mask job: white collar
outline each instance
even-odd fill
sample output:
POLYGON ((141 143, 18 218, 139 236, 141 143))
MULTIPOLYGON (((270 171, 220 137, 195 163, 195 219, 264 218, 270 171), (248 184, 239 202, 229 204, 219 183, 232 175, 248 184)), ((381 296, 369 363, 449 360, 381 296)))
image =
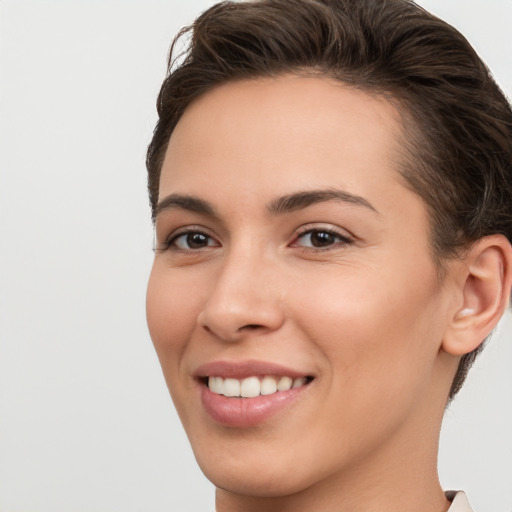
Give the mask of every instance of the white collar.
POLYGON ((448 499, 452 501, 452 503, 448 511, 449 512, 472 512, 468 499, 466 495, 463 491, 447 491, 445 494, 448 499))

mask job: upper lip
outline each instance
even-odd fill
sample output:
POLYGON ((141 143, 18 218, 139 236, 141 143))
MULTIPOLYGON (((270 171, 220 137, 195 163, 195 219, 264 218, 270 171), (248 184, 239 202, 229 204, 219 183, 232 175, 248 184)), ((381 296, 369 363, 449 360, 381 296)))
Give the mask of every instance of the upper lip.
POLYGON ((231 361, 219 360, 206 363, 199 366, 193 373, 194 377, 199 378, 203 378, 211 376, 217 376, 225 378, 232 378, 241 379, 252 376, 287 376, 292 378, 309 377, 314 377, 309 373, 286 367, 282 365, 271 362, 250 360, 246 361, 231 361))

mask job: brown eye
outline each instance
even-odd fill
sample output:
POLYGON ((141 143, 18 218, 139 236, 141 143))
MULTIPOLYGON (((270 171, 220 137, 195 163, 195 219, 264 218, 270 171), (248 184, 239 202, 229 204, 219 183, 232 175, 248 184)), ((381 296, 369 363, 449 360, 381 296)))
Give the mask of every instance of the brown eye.
POLYGON ((186 237, 186 241, 189 248, 194 249, 205 247, 208 245, 208 241, 209 237, 201 233, 191 233, 193 234, 188 234, 186 237))
POLYGON ((206 234, 201 232, 188 232, 177 236, 171 240, 169 245, 181 250, 196 250, 201 249, 207 247, 217 246, 218 245, 213 238, 206 234))
POLYGON ((326 232, 319 231, 310 233, 310 238, 312 246, 317 247, 322 247, 330 245, 337 242, 337 238, 334 234, 326 232))
POLYGON ((307 231, 299 236, 295 244, 296 245, 307 248, 327 248, 334 245, 347 244, 351 243, 351 240, 337 233, 323 229, 313 229, 307 231))

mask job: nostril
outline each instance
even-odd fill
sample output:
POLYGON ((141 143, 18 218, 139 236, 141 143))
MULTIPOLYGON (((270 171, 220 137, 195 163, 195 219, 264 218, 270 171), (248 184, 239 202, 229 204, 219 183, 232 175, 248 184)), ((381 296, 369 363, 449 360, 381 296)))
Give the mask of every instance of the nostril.
POLYGON ((248 324, 246 325, 241 327, 239 330, 255 330, 263 327, 262 325, 256 324, 248 324))

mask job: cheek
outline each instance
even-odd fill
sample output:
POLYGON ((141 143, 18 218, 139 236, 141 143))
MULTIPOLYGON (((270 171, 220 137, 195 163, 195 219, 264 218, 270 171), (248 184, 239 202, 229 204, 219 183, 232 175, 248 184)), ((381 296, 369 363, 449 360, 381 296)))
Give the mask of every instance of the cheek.
POLYGON ((183 423, 188 423, 187 416, 187 401, 185 397, 192 383, 186 374, 186 369, 183 363, 184 356, 197 325, 197 318, 200 301, 195 286, 186 286, 175 272, 171 273, 164 265, 155 260, 148 284, 146 300, 146 311, 148 328, 158 357, 167 386, 177 411, 183 423))
POLYGON ((337 449, 330 448, 335 465, 337 455, 342 461, 345 457, 357 456, 358 450, 367 455, 400 430, 428 399, 433 368, 438 350, 431 334, 430 322, 435 313, 436 304, 434 292, 422 287, 416 288, 396 280, 388 280, 381 274, 378 281, 365 281, 365 287, 353 272, 352 277, 343 280, 344 287, 332 281, 317 280, 314 294, 309 296, 301 313, 301 329, 318 348, 326 365, 330 367, 324 385, 324 406, 321 414, 323 429, 320 434, 328 438, 341 439, 337 449))
POLYGON ((170 365, 178 364, 186 347, 187 341, 196 325, 197 313, 197 298, 195 293, 186 288, 178 281, 155 262, 149 279, 146 300, 146 313, 149 332, 165 374, 170 373, 165 371, 170 365))
POLYGON ((380 270, 359 272, 357 268, 344 269, 338 277, 334 271, 325 276, 317 275, 314 288, 310 286, 308 296, 302 299, 302 303, 308 305, 297 317, 301 319, 301 327, 318 346, 332 370, 333 378, 342 389, 359 390, 362 394, 375 395, 389 394, 390 398, 403 394, 404 386, 424 386, 429 376, 429 365, 434 363, 438 350, 436 323, 440 323, 437 315, 441 303, 435 274, 429 266, 425 266, 420 278, 414 268, 391 271, 380 270))

